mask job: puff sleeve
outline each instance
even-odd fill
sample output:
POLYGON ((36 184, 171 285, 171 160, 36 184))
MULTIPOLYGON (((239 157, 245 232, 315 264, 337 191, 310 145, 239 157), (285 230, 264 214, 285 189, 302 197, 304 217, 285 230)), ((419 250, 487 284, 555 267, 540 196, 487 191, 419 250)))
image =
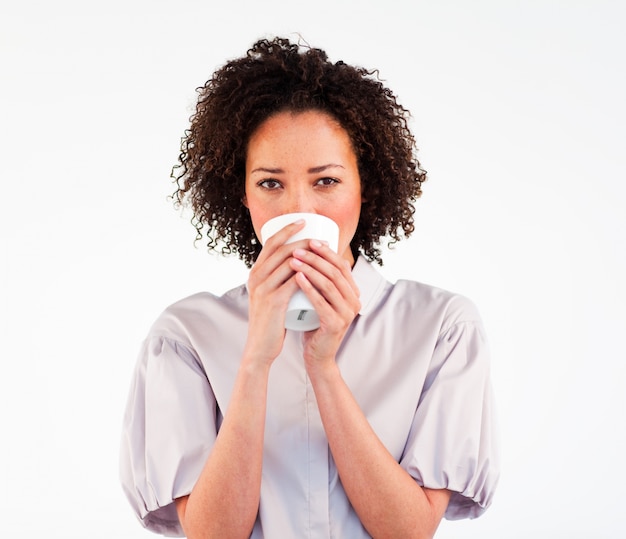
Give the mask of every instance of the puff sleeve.
POLYGON ((499 475, 499 455, 493 395, 490 379, 490 362, 482 324, 468 302, 464 307, 471 307, 469 320, 463 315, 442 331, 438 337, 402 459, 401 464, 422 486, 435 489, 448 489, 453 492, 444 518, 451 520, 479 517, 491 503, 499 475))
POLYGON ((217 429, 217 407, 215 398, 201 363, 191 348, 177 341, 160 337, 150 337, 143 344, 132 379, 123 424, 120 457, 120 477, 123 489, 138 519, 150 531, 173 537, 183 537, 173 500, 190 493, 202 469, 215 440, 217 429))

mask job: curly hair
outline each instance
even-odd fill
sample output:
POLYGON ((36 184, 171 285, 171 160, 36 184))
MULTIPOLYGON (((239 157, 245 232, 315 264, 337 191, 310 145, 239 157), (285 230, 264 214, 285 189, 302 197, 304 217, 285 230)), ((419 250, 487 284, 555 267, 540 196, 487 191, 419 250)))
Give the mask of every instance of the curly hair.
POLYGON ((177 188, 173 196, 176 206, 189 203, 193 212, 192 223, 197 230, 196 240, 202 240, 204 226, 209 251, 220 249, 221 254, 237 254, 250 268, 262 247, 256 237, 248 211, 242 203, 245 192, 245 166, 248 141, 260 124, 278 112, 316 110, 333 116, 349 135, 356 155, 364 199, 358 226, 351 243, 352 251, 382 265, 380 242, 385 237, 390 237, 389 245, 414 232, 414 202, 421 194, 421 185, 427 177, 415 155, 417 150, 407 122, 410 113, 397 102, 395 95, 381 83, 376 71, 352 66, 340 61, 332 64, 323 50, 292 43, 287 39, 277 37, 271 40, 263 39, 256 42, 244 57, 230 61, 215 72, 205 85, 197 89, 199 96, 195 112, 182 140, 179 161, 171 172, 177 188))

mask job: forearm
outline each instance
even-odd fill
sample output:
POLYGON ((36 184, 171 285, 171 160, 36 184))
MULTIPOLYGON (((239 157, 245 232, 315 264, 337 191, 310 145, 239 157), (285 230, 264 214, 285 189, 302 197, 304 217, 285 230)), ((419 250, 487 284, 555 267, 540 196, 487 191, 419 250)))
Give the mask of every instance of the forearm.
POLYGON ((234 386, 230 402, 213 448, 202 472, 189 497, 178 505, 179 515, 186 535, 191 539, 217 537, 221 538, 249 537, 258 512, 262 466, 267 387, 269 365, 250 365, 244 358, 234 386))
POLYGON ((374 538, 397 537, 432 537, 439 523, 449 496, 446 491, 432 491, 421 488, 409 474, 401 468, 376 435, 341 376, 335 363, 318 369, 309 369, 321 416, 335 463, 346 494, 364 526, 374 538))

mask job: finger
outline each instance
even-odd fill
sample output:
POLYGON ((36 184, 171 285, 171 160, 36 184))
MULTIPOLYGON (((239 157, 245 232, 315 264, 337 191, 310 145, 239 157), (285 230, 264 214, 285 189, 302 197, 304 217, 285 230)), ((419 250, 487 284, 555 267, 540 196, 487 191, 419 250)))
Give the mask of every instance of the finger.
POLYGON ((300 219, 287 225, 271 236, 264 241, 262 252, 271 253, 287 242, 290 238, 304 227, 305 223, 304 219, 300 219))
MULTIPOLYGON (((304 225, 304 220, 299 220, 284 227, 266 241, 253 267, 250 275, 250 279, 253 283, 258 281, 263 282, 281 267, 291 254, 290 248, 285 247, 287 240, 301 229, 304 225)), ((283 271, 278 274, 279 282, 283 282, 292 275, 292 271, 283 265, 283 271)), ((294 245, 300 245, 294 242, 294 245)))
MULTIPOLYGON (((248 281, 249 288, 254 289, 260 288, 263 290, 270 291, 280 287, 293 277, 295 272, 290 263, 292 251, 292 247, 288 246, 280 246, 276 251, 262 259, 259 258, 251 270, 248 281)), ((295 288, 291 287, 292 294, 297 288, 297 284, 295 288)))
POLYGON ((321 285, 312 283, 303 272, 296 273, 296 280, 298 285, 307 296, 317 313, 320 319, 321 325, 329 327, 337 330, 350 324, 360 309, 360 304, 357 297, 344 298, 337 289, 330 281, 325 281, 330 284, 325 290, 319 290, 321 285))
POLYGON ((341 270, 343 275, 350 284, 355 294, 359 296, 360 292, 352 275, 352 265, 345 259, 330 248, 326 242, 322 242, 315 240, 310 240, 309 247, 312 251, 328 261, 341 270))
POLYGON ((358 291, 351 284, 348 279, 352 280, 350 273, 347 278, 343 271, 312 252, 304 252, 300 249, 295 252, 291 265, 292 269, 297 272, 298 284, 309 298, 316 309, 328 306, 343 316, 354 316, 360 309, 358 291), (302 260, 312 261, 310 265, 302 260))
MULTIPOLYGON (((358 298, 360 294, 359 290, 353 278, 351 267, 348 261, 344 259, 332 251, 329 247, 311 242, 312 246, 317 252, 308 251, 300 248, 294 250, 293 256, 295 260, 306 264, 324 276, 335 284, 341 292, 343 296, 354 296, 358 298)), ((317 277, 306 268, 294 261, 292 268, 296 271, 305 271, 309 279, 313 282, 315 286, 322 286, 317 277)))

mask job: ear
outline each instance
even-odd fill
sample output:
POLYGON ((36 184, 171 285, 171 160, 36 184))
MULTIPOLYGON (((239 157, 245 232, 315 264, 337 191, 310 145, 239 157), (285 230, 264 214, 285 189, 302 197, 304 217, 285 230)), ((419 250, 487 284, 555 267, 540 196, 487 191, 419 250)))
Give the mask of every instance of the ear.
POLYGON ((241 200, 243 205, 247 208, 249 209, 248 202, 247 204, 247 199, 246 195, 244 195, 241 200))

